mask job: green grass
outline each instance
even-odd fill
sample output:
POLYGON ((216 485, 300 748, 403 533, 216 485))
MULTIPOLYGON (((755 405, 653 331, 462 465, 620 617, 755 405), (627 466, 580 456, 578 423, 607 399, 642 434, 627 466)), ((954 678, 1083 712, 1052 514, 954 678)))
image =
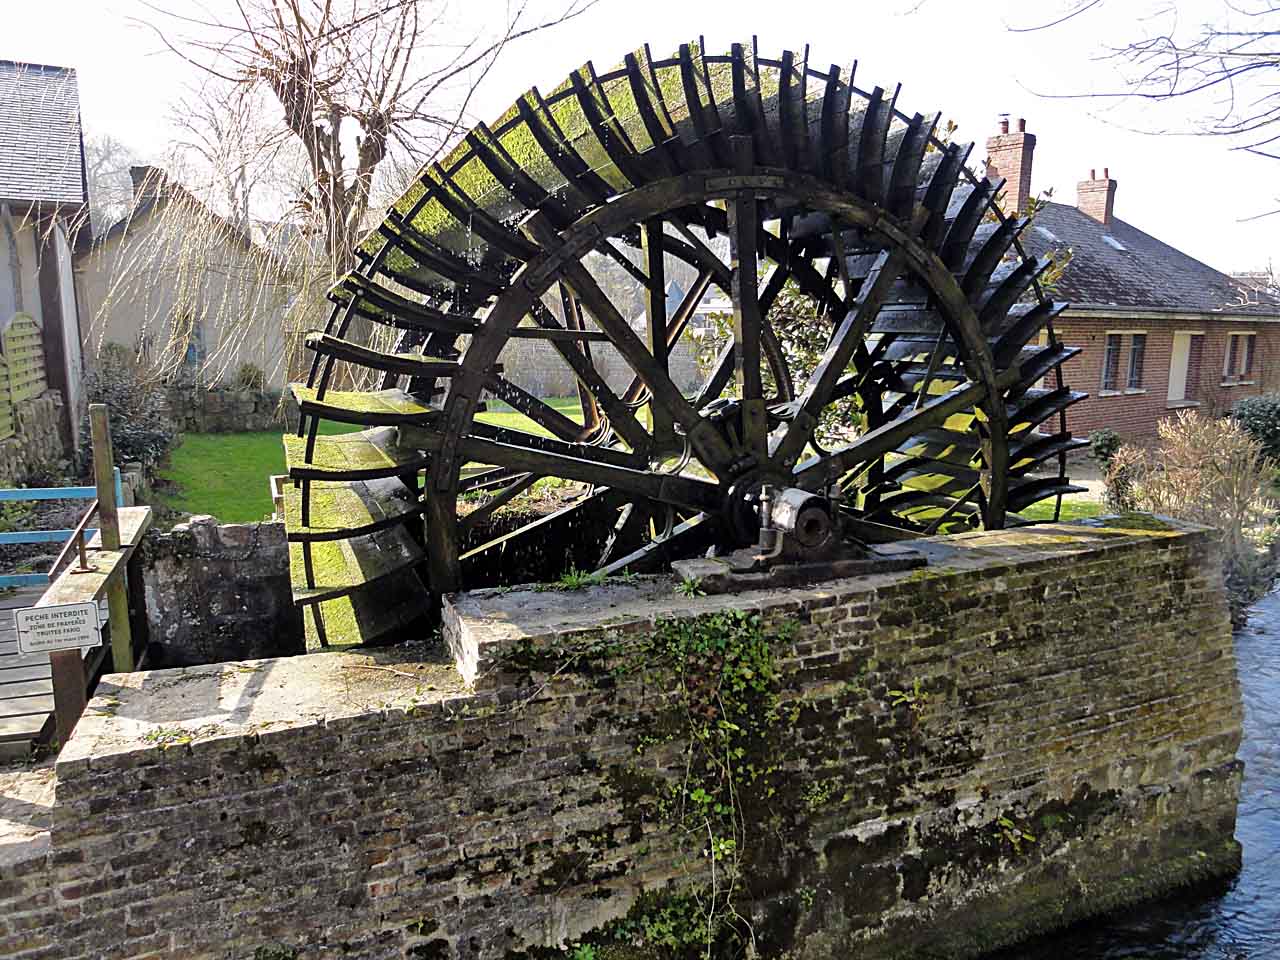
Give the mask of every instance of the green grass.
MULTIPOLYGON (((1078 495, 1067 495, 1063 500, 1060 520, 1065 521, 1096 517, 1104 512, 1103 504, 1096 500, 1082 498, 1078 495)), ((1021 511, 1019 515, 1026 519, 1040 521, 1053 521, 1055 500, 1051 498, 1037 503, 1021 511)))
MULTIPOLYGON (((175 486, 160 497, 163 505, 186 513, 211 514, 224 523, 250 522, 260 520, 272 512, 268 477, 284 471, 284 454, 279 431, 228 434, 186 434, 179 446, 170 453, 168 466, 161 470, 161 477, 175 486)), ((322 423, 321 434, 345 433, 355 428, 348 424, 322 423)))
MULTIPOLYGON (((487 412, 478 415, 477 419, 491 425, 520 430, 546 437, 553 436, 550 432, 502 402, 489 399, 487 412)), ((579 400, 575 397, 545 398, 544 402, 566 416, 578 423, 582 423, 582 412, 579 400)))
MULTIPOLYGON (((187 434, 169 457, 169 465, 161 471, 161 477, 175 486, 160 498, 163 505, 182 512, 213 515, 225 523, 250 522, 260 520, 272 512, 268 476, 282 473, 285 468, 280 431, 228 434, 187 434)), ((551 435, 532 421, 503 404, 490 402, 491 411, 480 415, 484 422, 546 436, 551 435)), ((580 421, 581 412, 578 400, 574 398, 548 398, 547 403, 565 415, 580 421)), ((345 433, 359 428, 346 424, 321 422, 321 434, 345 433)))

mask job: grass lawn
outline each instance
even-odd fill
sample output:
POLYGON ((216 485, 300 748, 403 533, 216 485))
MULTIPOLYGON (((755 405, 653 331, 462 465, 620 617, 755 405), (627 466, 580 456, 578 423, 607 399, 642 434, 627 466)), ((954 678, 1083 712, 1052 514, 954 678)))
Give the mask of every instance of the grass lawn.
MULTIPOLYGON (((1100 501, 1084 498, 1079 494, 1064 496, 1060 518, 1063 521, 1096 517, 1104 512, 1103 505, 1100 501)), ((1049 521, 1053 519, 1055 499, 1047 499, 1021 511, 1020 515, 1028 520, 1049 521)))
MULTIPOLYGON (((161 495, 162 505, 187 513, 212 514, 224 523, 248 522, 260 520, 273 511, 267 478, 284 471, 284 455, 280 431, 228 434, 186 434, 178 447, 170 453, 168 466, 160 471, 161 477, 174 485, 161 495)), ((322 423, 321 432, 327 434, 348 432, 353 427, 344 424, 322 423)))
MULTIPOLYGON (((182 512, 212 514, 225 523, 258 521, 273 511, 267 482, 270 475, 282 473, 285 465, 280 431, 228 434, 187 434, 169 457, 169 465, 161 471, 161 476, 175 486, 161 496, 163 505, 182 512)), ((547 436, 547 432, 522 415, 501 404, 490 403, 491 411, 479 416, 485 422, 547 436)), ((548 403, 567 416, 580 420, 580 407, 576 397, 549 399, 548 403)), ((345 433, 357 428, 350 425, 321 421, 321 434, 345 433)))

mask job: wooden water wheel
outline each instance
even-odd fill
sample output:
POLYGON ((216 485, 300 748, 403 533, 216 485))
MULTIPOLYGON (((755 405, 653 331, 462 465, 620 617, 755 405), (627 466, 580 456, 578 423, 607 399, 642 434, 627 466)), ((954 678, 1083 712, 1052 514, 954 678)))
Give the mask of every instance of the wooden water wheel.
POLYGON ((479 125, 440 163, 431 164, 358 249, 359 267, 334 287, 328 325, 306 339, 314 355, 307 383, 294 385, 302 426, 285 442, 292 485, 285 495, 297 601, 310 605, 350 594, 364 636, 389 630, 426 610, 432 595, 503 578, 504 560, 522 547, 563 542, 588 514, 608 527, 585 570, 648 572, 677 559, 733 549, 753 540, 759 492, 766 485, 830 494, 856 537, 873 540, 1021 523, 1026 507, 1073 490, 1065 477, 1066 453, 1082 444, 1067 433, 1064 410, 1083 396, 1064 387, 1059 366, 1076 352, 1055 340, 1051 320, 1064 306, 1048 299, 1037 282, 1049 263, 1026 256, 1017 240, 1027 220, 1003 215, 995 200, 1002 186, 968 169, 971 148, 939 140, 936 117, 902 112, 896 91, 863 90, 839 66, 821 70, 790 51, 770 60, 744 44, 716 57, 692 42, 665 60, 640 50, 604 74, 588 63, 547 96, 532 88, 492 126, 479 125), (506 505, 547 477, 573 482, 577 496, 552 512, 489 538, 475 536, 506 505), (719 297, 732 321, 703 366, 689 373, 687 334, 707 301, 719 297), (519 373, 539 351, 571 371, 578 404, 548 403, 519 373), (374 390, 336 389, 338 372, 353 368, 376 374, 374 390), (493 419, 485 405, 520 413, 522 427, 493 419), (324 420, 366 428, 343 435, 320 430, 324 420), (807 359, 786 330, 817 340, 807 359), (667 278, 678 272, 687 282, 675 298, 667 278), (392 340, 355 335, 372 327, 392 340))

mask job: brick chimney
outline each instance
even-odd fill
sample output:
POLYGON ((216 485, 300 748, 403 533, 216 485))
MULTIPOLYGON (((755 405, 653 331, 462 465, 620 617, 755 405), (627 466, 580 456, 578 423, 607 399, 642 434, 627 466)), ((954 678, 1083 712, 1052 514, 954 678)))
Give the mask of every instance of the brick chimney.
POLYGON ((1001 207, 1006 214, 1013 215, 1026 212, 1031 196, 1031 176, 1036 136, 1026 133, 1026 119, 1018 119, 1016 132, 1010 132, 1009 119, 1005 118, 1000 121, 999 133, 987 140, 987 177, 994 179, 1002 177, 1006 180, 1001 207))
POLYGON ((1096 175, 1096 170, 1091 170, 1089 180, 1078 183, 1077 190, 1077 209, 1106 226, 1110 226, 1113 220, 1114 204, 1117 182, 1109 177, 1109 168, 1104 168, 1103 177, 1099 179, 1096 175))
POLYGON ((130 166, 130 171, 133 187, 133 197, 135 205, 164 193, 167 178, 164 169, 148 165, 130 166))

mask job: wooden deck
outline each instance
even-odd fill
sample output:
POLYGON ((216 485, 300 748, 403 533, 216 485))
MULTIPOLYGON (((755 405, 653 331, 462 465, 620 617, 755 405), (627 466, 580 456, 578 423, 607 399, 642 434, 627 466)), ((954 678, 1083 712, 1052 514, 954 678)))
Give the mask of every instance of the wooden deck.
MULTIPOLYGON (((17 647, 15 611, 26 607, 93 600, 99 602, 101 623, 107 620, 106 584, 124 564, 150 524, 152 510, 148 507, 120 508, 121 551, 102 550, 100 533, 89 539, 90 559, 97 572, 80 575, 64 571, 52 585, 0 591, 0 757, 26 754, 55 710, 49 654, 20 654, 17 647)), ((84 650, 86 678, 92 683, 103 667, 110 648, 104 645, 84 650)))
POLYGON ((6 591, 0 595, 0 755, 15 747, 23 753, 40 732, 53 709, 51 670, 48 654, 23 655, 18 652, 15 625, 15 610, 35 606, 45 591, 42 586, 6 591))

